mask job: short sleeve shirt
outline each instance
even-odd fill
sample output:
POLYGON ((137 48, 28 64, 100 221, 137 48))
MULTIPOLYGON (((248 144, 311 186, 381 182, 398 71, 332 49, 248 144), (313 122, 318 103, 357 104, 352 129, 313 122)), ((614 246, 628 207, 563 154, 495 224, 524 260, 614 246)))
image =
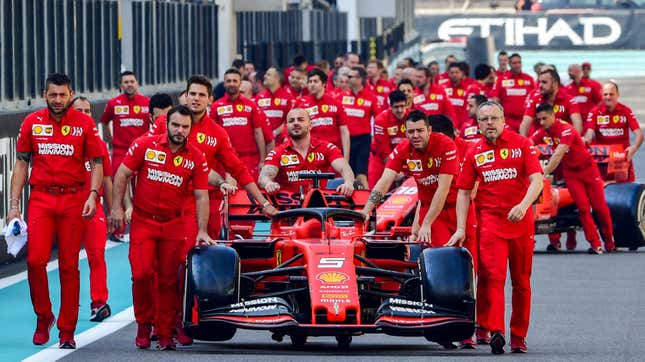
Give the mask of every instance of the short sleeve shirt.
POLYGON ((230 137, 232 145, 240 156, 258 155, 257 143, 255 139, 254 130, 266 128, 266 119, 264 113, 259 110, 254 102, 240 95, 234 100, 230 98, 228 94, 223 97, 211 105, 210 117, 218 124, 224 128, 230 137))
POLYGON ((311 94, 297 99, 295 102, 296 107, 304 108, 311 120, 311 136, 332 143, 342 150, 342 142, 339 127, 347 124, 346 117, 338 101, 326 92, 325 92, 321 98, 317 99, 311 94))
POLYGON ((149 98, 139 94, 137 94, 131 99, 123 93, 107 102, 105 109, 100 121, 103 123, 113 122, 113 137, 112 137, 114 153, 121 155, 125 154, 132 141, 148 132, 151 124, 151 116, 149 110, 149 98))
POLYGON ((641 128, 632 110, 619 102, 611 113, 604 104, 596 107, 591 110, 586 121, 586 127, 595 131, 596 138, 595 143, 600 144, 622 144, 625 148, 630 146, 629 130, 635 130, 641 128))
POLYGON ((561 163, 563 171, 582 170, 593 164, 593 160, 584 142, 576 130, 572 125, 557 119, 549 129, 540 128, 530 137, 534 144, 546 144, 551 146, 555 150, 559 144, 564 144, 569 146, 569 150, 563 157, 561 163))
POLYGON ((358 93, 355 94, 349 89, 339 95, 338 99, 345 114, 350 136, 355 136, 371 134, 371 118, 376 116, 379 112, 378 103, 375 96, 367 89, 365 88, 358 93))

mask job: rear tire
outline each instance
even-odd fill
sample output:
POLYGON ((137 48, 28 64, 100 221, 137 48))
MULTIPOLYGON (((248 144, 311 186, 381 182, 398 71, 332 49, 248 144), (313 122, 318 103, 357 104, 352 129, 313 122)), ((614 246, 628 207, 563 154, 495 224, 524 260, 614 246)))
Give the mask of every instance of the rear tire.
POLYGON ((352 336, 350 335, 339 335, 341 336, 336 336, 337 344, 337 348, 341 350, 345 350, 349 349, 350 346, 352 341, 352 336))
POLYGON ((645 245, 645 185, 634 183, 621 183, 619 184, 610 184, 605 187, 605 193, 606 201, 610 211, 613 225, 615 243, 617 247, 626 247, 630 250, 635 250, 645 245))

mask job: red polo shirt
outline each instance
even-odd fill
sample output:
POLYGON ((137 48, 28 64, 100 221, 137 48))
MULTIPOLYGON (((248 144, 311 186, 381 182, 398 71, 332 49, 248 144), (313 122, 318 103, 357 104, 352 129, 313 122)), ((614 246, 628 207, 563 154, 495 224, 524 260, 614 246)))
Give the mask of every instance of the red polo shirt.
POLYGON ((473 188, 476 181, 480 181, 476 198, 476 203, 481 222, 482 232, 491 232, 503 238, 512 238, 528 234, 533 234, 534 227, 532 209, 528 208, 525 217, 519 222, 512 222, 507 219, 508 212, 523 199, 530 183, 529 176, 536 173, 543 173, 537 155, 528 139, 508 130, 503 130, 495 145, 483 139, 469 150, 464 160, 462 170, 457 182, 457 188, 468 190, 473 188))
POLYGON ((106 124, 112 121, 113 133, 112 141, 114 154, 120 155, 124 155, 133 140, 145 134, 149 130, 151 122, 151 116, 149 110, 149 98, 139 94, 135 94, 134 98, 131 99, 123 93, 107 102, 105 109, 100 121, 106 124))
POLYGON ((268 154, 265 161, 265 165, 271 165, 278 168, 278 173, 274 181, 281 185, 281 190, 295 193, 299 191, 299 187, 303 185, 305 193, 312 185, 312 180, 298 180, 298 172, 302 171, 323 172, 327 172, 330 168, 333 161, 343 157, 339 149, 331 143, 312 138, 310 146, 306 156, 304 157, 294 149, 291 139, 286 142, 278 146, 268 154))
POLYGON ((571 124, 556 119, 553 125, 549 129, 540 128, 530 137, 534 144, 548 144, 555 150, 559 144, 564 144, 569 146, 569 150, 562 159, 561 163, 564 172, 575 170, 582 170, 593 164, 593 159, 579 134, 571 124))
POLYGON ((278 88, 275 93, 271 93, 270 90, 265 88, 262 92, 258 93, 255 98, 258 108, 264 112, 269 122, 272 131, 283 125, 286 120, 286 116, 291 109, 293 104, 294 98, 282 88, 278 88))
POLYGON ((371 146, 371 150, 375 156, 382 160, 389 156, 389 155, 400 142, 407 139, 406 133, 405 120, 409 112, 408 109, 401 120, 397 119, 390 108, 382 112, 375 118, 374 129, 374 135, 371 146))
POLYGON ((467 121, 469 117, 467 109, 467 98, 468 94, 467 89, 472 84, 465 79, 455 85, 450 82, 444 85, 445 92, 449 99, 455 111, 456 117, 453 121, 455 128, 459 129, 461 128, 461 124, 467 121))
POLYGON ((320 99, 316 99, 312 94, 297 99, 295 102, 295 107, 300 107, 305 109, 311 120, 311 136, 320 140, 332 143, 342 151, 342 145, 339 127, 347 124, 347 119, 338 101, 329 93, 325 92, 320 99))
MULTIPOLYGON (((571 124, 571 115, 575 113, 581 113, 574 96, 573 98, 564 88, 560 88, 556 94, 553 104, 554 108, 554 114, 556 119, 560 119, 571 124)), ((536 111, 536 107, 540 104, 548 103, 546 99, 537 89, 527 100, 526 107, 524 115, 533 118, 535 121, 536 111)), ((540 125, 536 123, 536 128, 540 125)))
POLYGON ((536 86, 535 80, 529 75, 525 73, 516 74, 512 72, 508 72, 504 75, 498 77, 494 88, 493 97, 498 98, 504 109, 505 117, 515 123, 511 125, 518 132, 520 123, 525 111, 525 101, 530 93, 531 94, 536 86))
POLYGON ((226 95, 215 102, 211 105, 210 116, 214 121, 225 129, 229 136, 232 144, 234 148, 240 156, 259 156, 258 149, 254 134, 254 130, 259 128, 262 129, 267 125, 264 113, 260 111, 255 103, 251 100, 241 95, 240 95, 233 101, 227 93, 226 95))
POLYGON ((426 115, 431 116, 429 115, 443 114, 449 117, 455 125, 457 121, 457 117, 454 109, 443 87, 434 84, 433 83, 425 94, 416 95, 413 99, 414 108, 422 110, 426 115))
POLYGON ((185 203, 186 194, 191 190, 208 190, 208 175, 209 169, 202 152, 195 146, 187 144, 175 153, 170 151, 167 135, 142 136, 133 142, 123 162, 125 166, 134 171, 138 174, 134 192, 133 206, 149 214, 173 216, 181 211, 185 203))
POLYGON ((21 126, 17 142, 17 152, 26 153, 31 153, 31 169, 28 183, 33 186, 70 186, 82 184, 86 178, 85 160, 89 158, 102 157, 102 151, 99 140, 97 129, 91 117, 70 107, 59 122, 52 118, 47 108, 39 110, 28 115, 24 120, 21 126))
MULTIPOLYGON (((454 141, 441 133, 434 132, 430 134, 427 148, 422 153, 412 147, 407 139, 399 143, 388 158, 385 167, 397 172, 403 172, 409 176, 414 177, 418 187, 419 199, 422 203, 430 203, 438 187, 438 180, 439 174, 446 174, 457 175, 459 170, 459 163, 456 146, 454 141)), ((456 200, 456 193, 452 188, 445 203, 454 203, 456 200)))
POLYGON ((375 84, 372 83, 371 78, 368 83, 367 83, 371 90, 375 95, 380 109, 382 110, 388 108, 388 97, 391 92, 397 88, 391 81, 385 79, 379 78, 375 84))
POLYGON ((635 130, 641 128, 631 109, 619 102, 611 113, 604 104, 599 105, 591 110, 586 121, 586 127, 595 131, 596 138, 595 143, 600 144, 622 144, 625 148, 630 146, 629 130, 635 130))
POLYGON ((356 136, 370 134, 371 132, 371 117, 375 117, 379 112, 378 104, 376 98, 368 89, 364 88, 359 93, 355 94, 349 89, 341 93, 338 97, 346 117, 347 124, 349 129, 350 136, 356 136))
POLYGON ((564 87, 575 98, 581 113, 581 117, 585 120, 587 117, 590 110, 599 104, 602 100, 602 87, 596 82, 590 81, 584 78, 582 78, 579 84, 571 83, 564 87))

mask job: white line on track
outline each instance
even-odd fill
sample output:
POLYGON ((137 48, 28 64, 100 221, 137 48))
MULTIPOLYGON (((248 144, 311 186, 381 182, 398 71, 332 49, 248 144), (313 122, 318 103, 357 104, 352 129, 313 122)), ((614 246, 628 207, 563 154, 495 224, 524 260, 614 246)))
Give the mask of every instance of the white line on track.
MULTIPOLYGON (((75 340, 79 349, 90 344, 97 340, 115 332, 120 329, 125 327, 134 321, 133 306, 107 319, 96 326, 85 331, 75 336, 75 340)), ((56 361, 76 351, 72 349, 59 349, 56 343, 31 356, 23 360, 23 362, 33 362, 56 361)))
MULTIPOLYGON (((0 279, 0 290, 7 287, 27 279, 27 271, 23 271, 23 272, 0 279)), ((54 259, 48 263, 46 268, 47 272, 49 272, 58 269, 58 259, 54 259)), ((110 241, 106 241, 106 250, 123 243, 118 243, 110 241)), ((79 261, 87 258, 87 255, 85 249, 82 249, 79 255, 79 261)))

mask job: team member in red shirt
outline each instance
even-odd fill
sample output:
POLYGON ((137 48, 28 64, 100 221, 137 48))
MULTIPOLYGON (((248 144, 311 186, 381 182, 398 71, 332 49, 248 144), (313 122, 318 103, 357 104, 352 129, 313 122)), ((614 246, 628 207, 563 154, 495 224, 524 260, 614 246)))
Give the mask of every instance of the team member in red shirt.
POLYGON ((61 302, 58 324, 60 342, 59 347, 65 349, 75 349, 74 333, 78 317, 79 293, 79 280, 78 259, 83 233, 83 218, 90 218, 95 214, 98 193, 102 180, 102 154, 97 131, 93 121, 90 117, 69 107, 73 94, 70 77, 63 74, 52 74, 46 78, 44 96, 48 107, 32 113, 26 117, 21 126, 17 144, 17 157, 11 178, 10 197, 10 208, 5 220, 9 221, 21 217, 19 201, 29 173, 30 194, 28 207, 27 268, 31 299, 37 318, 37 324, 33 339, 33 344, 42 345, 48 342, 50 330, 55 320, 49 296, 47 271, 46 267, 49 260, 54 239, 57 238, 61 293, 61 302), (86 178, 85 159, 90 159, 91 181, 89 189, 83 182, 86 178))
POLYGON ((405 119, 410 111, 406 96, 403 92, 397 90, 389 94, 389 99, 390 107, 379 114, 376 118, 374 124, 374 137, 372 141, 368 170, 368 181, 370 189, 372 189, 383 173, 387 159, 398 143, 406 139, 405 126, 405 119))
POLYGON ((177 106, 169 111, 167 117, 167 135, 142 136, 133 143, 115 177, 113 201, 111 216, 112 226, 116 228, 122 227, 124 216, 122 203, 127 178, 138 172, 138 177, 134 195, 134 209, 131 226, 130 258, 133 286, 133 304, 138 328, 135 345, 143 349, 150 347, 151 324, 155 321, 155 327, 159 337, 159 348, 163 350, 175 349, 172 333, 176 314, 178 260, 177 255, 184 244, 184 220, 181 216, 186 194, 192 189, 195 198, 199 231, 196 237, 196 242, 212 243, 207 231, 209 209, 208 200, 208 166, 201 150, 186 142, 191 128, 191 112, 186 106, 177 106), (158 285, 154 287, 155 275, 158 285))
POLYGON ((635 176, 633 164, 632 160, 643 142, 643 133, 637 120, 632 110, 623 104, 618 102, 619 93, 617 84, 613 82, 607 82, 602 89, 603 103, 591 110, 587 119, 586 126, 585 142, 589 143, 593 142, 597 144, 622 144, 625 148, 626 158, 629 163, 628 175, 627 182, 634 182, 635 176), (633 132, 635 137, 634 144, 630 146, 629 129, 633 132))
POLYGON ((417 94, 413 97, 414 108, 422 110, 426 115, 445 114, 454 122, 456 122, 457 117, 454 109, 443 87, 435 84, 430 72, 429 69, 421 66, 416 68, 416 77, 415 81, 417 86, 417 94))
POLYGON ((381 74, 385 69, 383 62, 377 59, 373 59, 368 62, 366 70, 368 78, 368 84, 372 91, 376 96, 380 110, 387 108, 387 98, 391 91, 393 91, 395 87, 390 81, 381 77, 381 74))
POLYGON ((486 96, 488 98, 492 98, 494 94, 495 74, 492 68, 487 64, 478 64, 475 68, 475 81, 473 81, 467 89, 467 99, 474 94, 478 94, 486 96))
POLYGON ((367 202, 362 211, 365 215, 369 215, 388 190, 398 173, 402 171, 414 178, 417 184, 419 203, 412 229, 411 239, 426 243, 433 246, 443 246, 449 239, 451 235, 449 228, 450 213, 454 213, 454 198, 449 195, 452 179, 458 172, 459 164, 455 142, 443 134, 433 132, 427 117, 423 112, 416 110, 411 112, 406 119, 406 133, 407 139, 399 143, 388 158, 383 174, 374 187, 367 202))
POLYGON ((339 102, 326 92, 325 86, 327 82, 327 76, 320 68, 314 68, 308 74, 307 86, 309 94, 296 100, 295 106, 306 110, 311 121, 311 136, 320 140, 332 143, 341 150, 346 160, 349 160, 350 154, 350 136, 346 118, 339 102))
POLYGON ((476 118, 476 113, 479 106, 483 103, 487 101, 487 99, 485 96, 478 94, 474 94, 469 97, 468 102, 468 107, 469 119, 467 122, 463 123, 459 133, 460 138, 466 141, 475 143, 484 138, 480 130, 478 122, 476 118))
POLYGON ((447 56, 444 60, 445 70, 444 72, 439 74, 433 81, 437 84, 443 87, 447 86, 450 82, 449 69, 451 64, 453 64, 457 63, 457 58, 453 55, 452 54, 447 56))
POLYGON ((536 107, 540 104, 553 104, 556 118, 572 124, 580 135, 583 125, 580 111, 575 98, 559 85, 561 85, 559 74, 553 69, 546 69, 540 72, 538 79, 539 92, 534 92, 527 100, 525 106, 525 112, 520 125, 520 134, 526 136, 533 132, 530 131, 538 126, 534 124, 536 107))
POLYGON ((511 57, 512 59, 512 54, 510 58, 509 57, 508 53, 505 51, 500 51, 497 58, 498 62, 498 67, 496 70, 497 77, 505 76, 510 71, 509 68, 509 63, 511 57))
POLYGON ((257 179, 258 171, 262 166, 266 151, 263 130, 266 121, 264 113, 259 111, 255 103, 240 94, 239 88, 241 80, 241 74, 236 68, 229 68, 224 75, 224 80, 226 93, 224 97, 212 103, 210 117, 225 129, 231 139, 233 147, 250 172, 253 179, 257 179))
POLYGON ((590 80, 583 78, 583 75, 581 66, 577 64, 571 64, 568 69, 569 76, 571 81, 568 85, 564 87, 570 94, 574 96, 579 107, 582 119, 586 120, 590 110, 599 104, 602 100, 602 87, 599 83, 590 81, 590 80))
POLYGON ((498 103, 488 101, 479 106, 477 113, 478 121, 486 139, 481 141, 466 155, 457 184, 459 190, 457 200, 457 230, 451 239, 450 245, 464 240, 471 193, 477 179, 479 183, 476 199, 479 231, 479 286, 489 306, 483 313, 478 313, 478 322, 484 330, 492 332, 490 341, 491 351, 495 354, 504 353, 505 338, 504 313, 504 287, 508 264, 512 281, 511 348, 513 352, 527 352, 525 340, 529 324, 531 297, 530 279, 534 241, 534 227, 531 205, 538 197, 542 187, 542 172, 536 153, 529 140, 505 129, 504 110, 498 103))
POLYGON ((294 68, 290 73, 287 77, 288 77, 288 84, 284 85, 284 90, 294 98, 298 98, 307 95, 306 80, 306 76, 307 72, 306 69, 300 68, 294 68))
POLYGON ((471 84, 472 81, 467 78, 466 64, 462 61, 457 63, 452 63, 449 68, 450 82, 443 85, 446 93, 455 111, 456 117, 453 121, 456 129, 460 129, 462 124, 468 120, 467 103, 468 88, 471 84))
POLYGON ((310 133, 311 127, 311 121, 305 109, 294 107, 287 116, 287 130, 289 137, 287 141, 268 154, 260 175, 258 184, 269 193, 274 193, 280 190, 296 193, 300 191, 301 185, 306 193, 311 184, 311 180, 298 180, 298 172, 303 171, 325 172, 331 168, 342 176, 344 183, 337 187, 337 191, 347 196, 351 195, 354 189, 354 175, 348 163, 342 156, 337 147, 330 143, 312 138, 310 133))
POLYGON ((112 162, 113 173, 114 175, 123 159, 132 141, 148 132, 151 124, 151 118, 149 110, 150 99, 138 93, 138 89, 139 85, 135 73, 131 71, 125 71, 120 74, 120 88, 123 93, 107 102, 104 112, 100 120, 103 125, 103 137, 107 143, 112 145, 112 162), (109 132, 109 123, 112 122, 113 134, 109 132))
POLYGON ((406 98, 406 107, 411 108, 415 107, 414 106, 414 102, 415 92, 416 90, 413 83, 410 79, 401 79, 397 85, 397 89, 405 94, 406 98))
POLYGON ((600 83, 590 77, 591 70, 591 63, 589 62, 583 62, 582 64, 583 78, 589 81, 590 82, 600 85, 600 83))
POLYGON ((369 90, 365 88, 367 74, 363 68, 356 66, 350 70, 347 76, 349 80, 349 89, 338 96, 341 101, 341 105, 345 114, 350 136, 350 156, 349 163, 356 175, 356 179, 361 183, 364 188, 368 188, 367 176, 367 172, 371 141, 371 118, 378 116, 378 105, 375 97, 369 90))
POLYGON ((531 75, 522 72, 522 63, 521 56, 514 52, 510 57, 510 71, 498 76, 494 89, 493 98, 498 100, 504 108, 506 123, 513 131, 518 132, 525 109, 525 101, 528 95, 532 93, 535 86, 535 81, 531 75))
POLYGON ((531 140, 534 144, 541 143, 546 143, 556 148, 544 169, 544 174, 546 178, 562 163, 562 171, 568 189, 578 208, 579 218, 586 237, 591 246, 589 253, 602 254, 601 244, 591 212, 592 207, 597 218, 605 244, 605 249, 609 252, 614 251, 613 230, 609 209, 605 200, 603 182, 596 164, 576 130, 570 124, 555 119, 552 105, 542 104, 537 107, 536 116, 542 128, 537 131, 531 136, 531 140))
POLYGON ((263 82, 264 90, 257 94, 255 98, 258 108, 264 112, 268 120, 275 139, 277 144, 281 144, 284 138, 283 133, 287 113, 291 109, 294 100, 292 96, 285 91, 281 86, 281 81, 282 75, 276 67, 270 67, 265 74, 263 82))
MULTIPOLYGON (((91 321, 99 323, 111 315, 111 310, 107 302, 108 294, 105 255, 105 246, 107 239, 107 228, 106 219, 101 198, 99 197, 96 204, 96 212, 94 216, 85 220, 83 243, 87 254, 90 271, 91 321)), ((105 196, 105 207, 111 207, 112 187, 112 173, 107 145, 99 138, 102 154, 103 183, 99 191, 99 196, 105 196)), ((71 104, 72 108, 91 117, 91 105, 87 97, 79 96, 72 100, 71 104)), ((87 171, 86 183, 89 193, 91 182, 91 164, 88 158, 85 163, 87 171)))

